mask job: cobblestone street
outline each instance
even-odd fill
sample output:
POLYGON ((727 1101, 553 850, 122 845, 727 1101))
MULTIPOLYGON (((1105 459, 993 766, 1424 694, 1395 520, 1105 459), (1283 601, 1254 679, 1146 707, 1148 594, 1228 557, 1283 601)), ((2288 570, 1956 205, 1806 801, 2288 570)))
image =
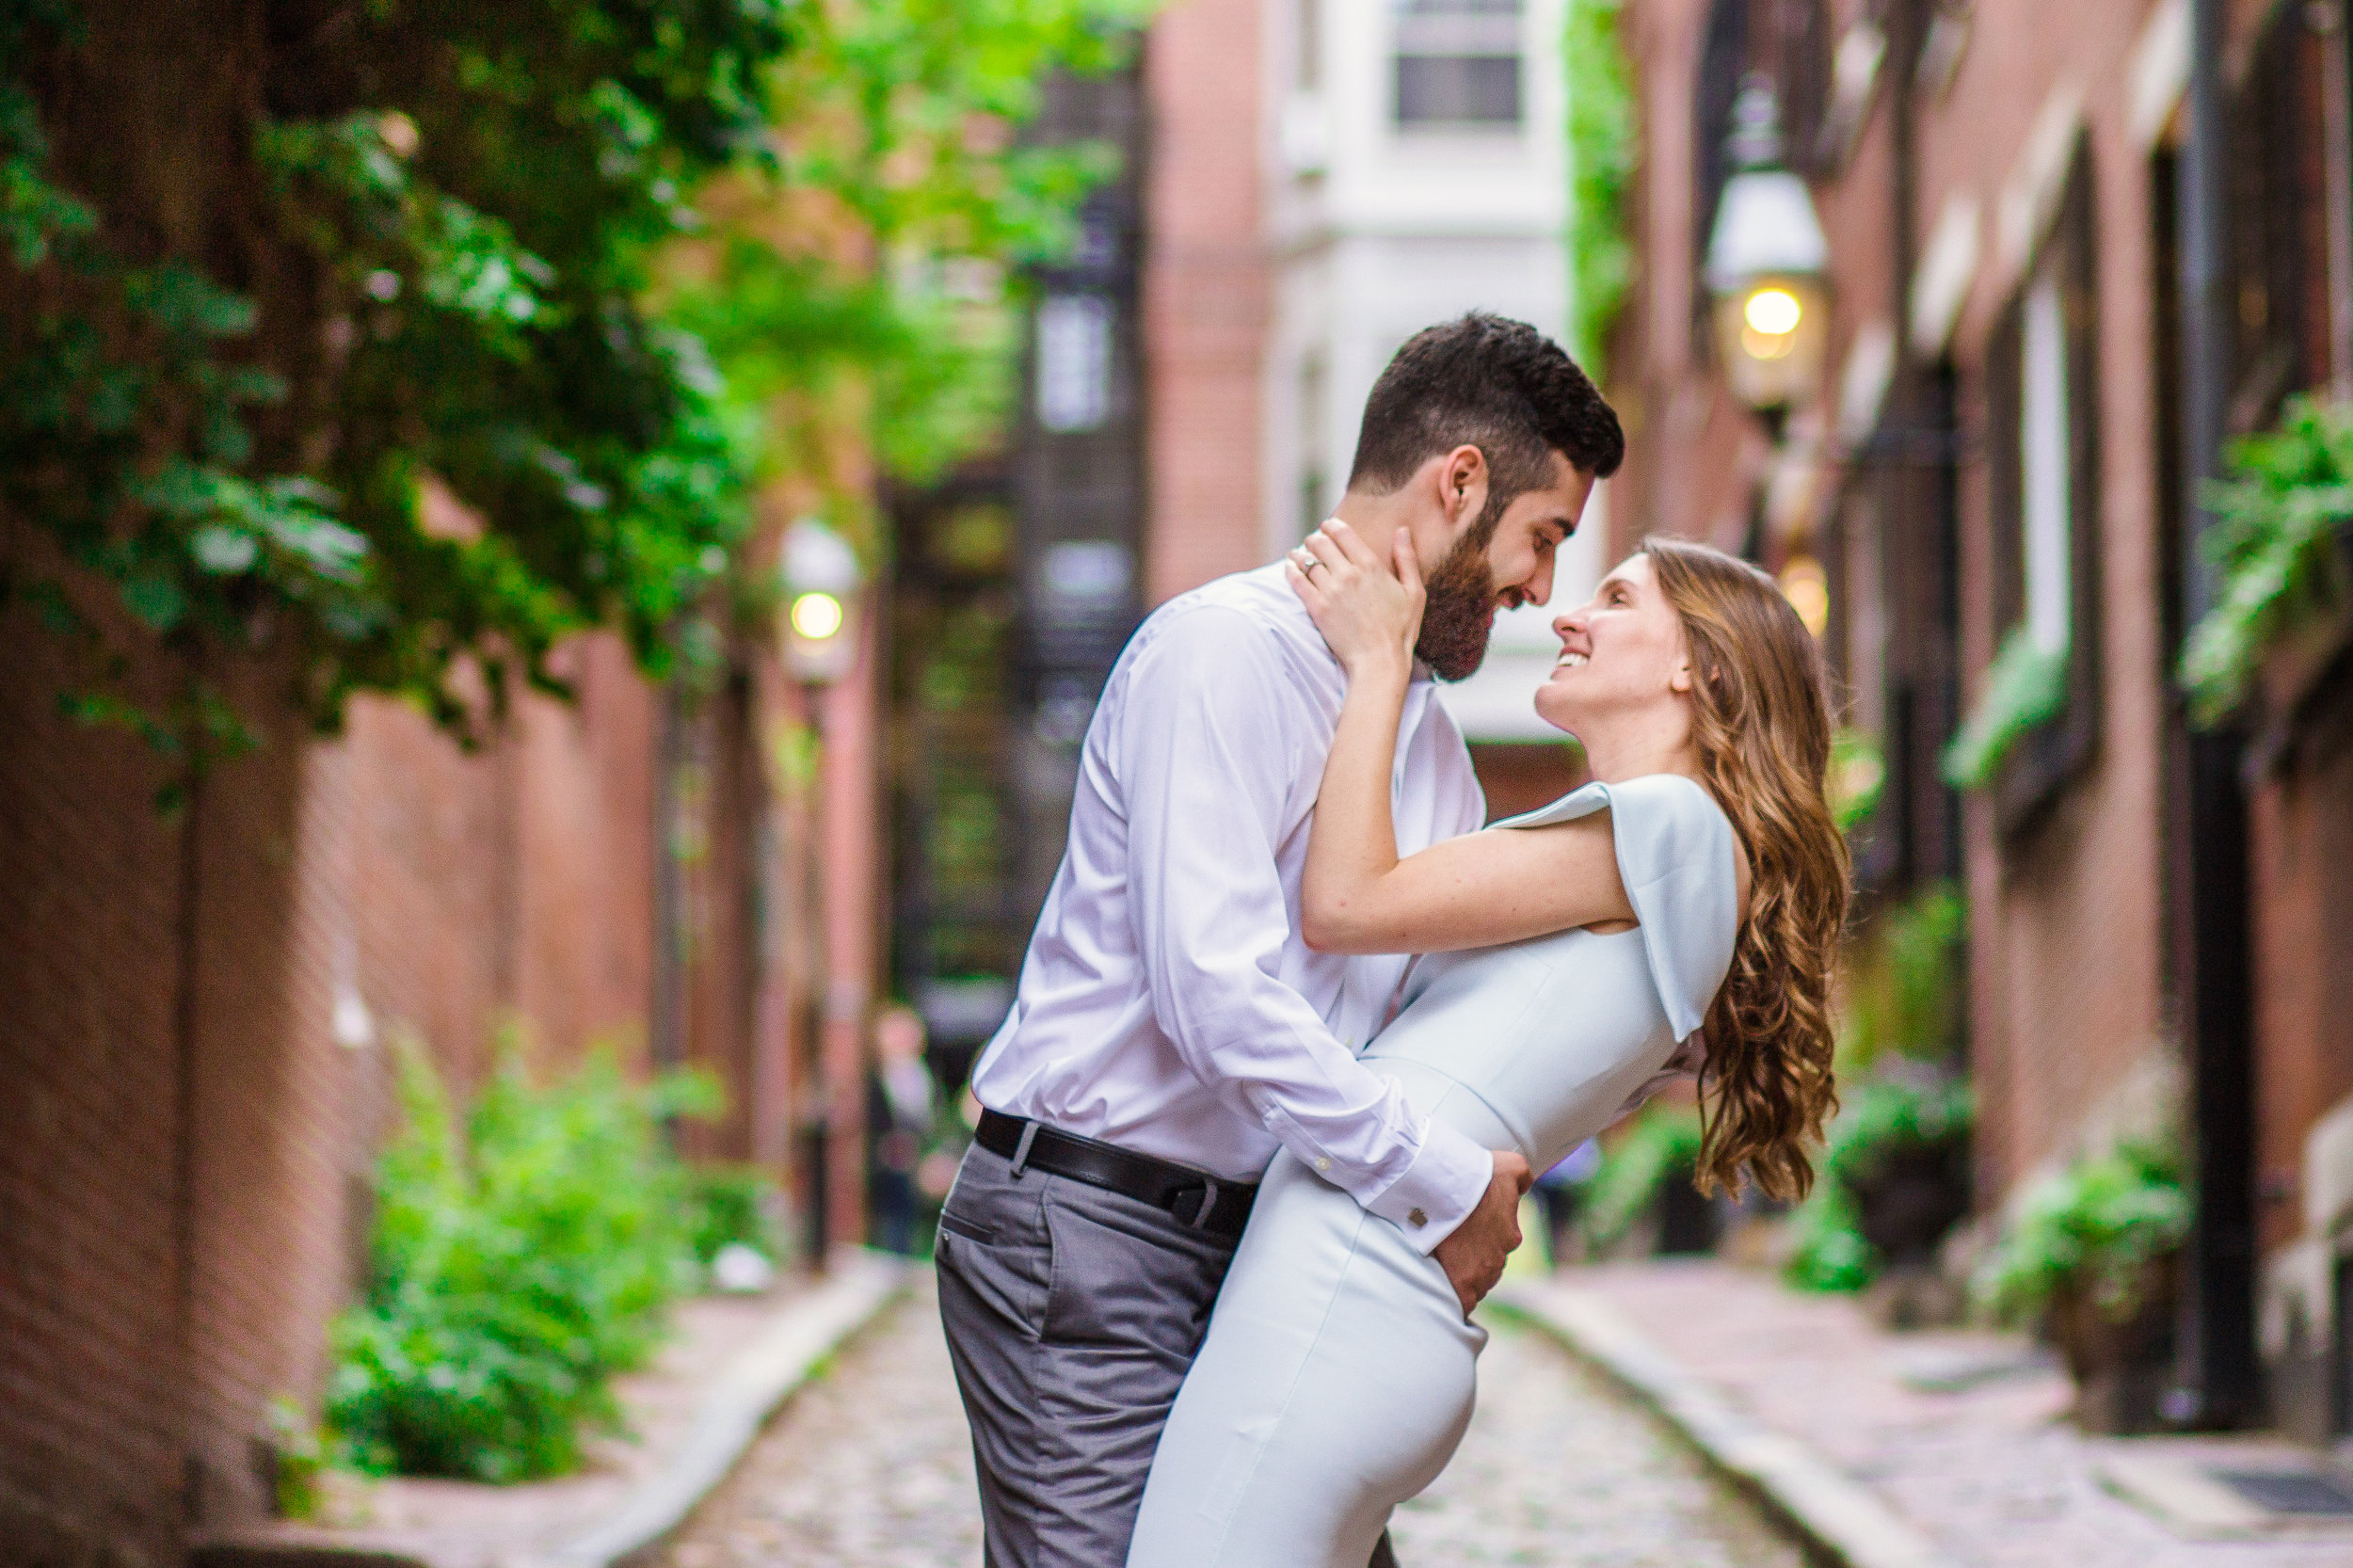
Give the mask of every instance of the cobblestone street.
MULTIPOLYGON (((1405 1568, 1464 1568, 1475 1564, 1542 1564, 1551 1568, 1801 1568, 1801 1554, 1641 1413, 1531 1329, 1500 1323, 1481 1366, 1482 1404, 1460 1454, 1437 1485, 1401 1512, 1394 1532, 1405 1568)), ((981 1549, 969 1452, 926 1274, 920 1287, 783 1414, 663 1560, 666 1568, 979 1568, 981 1549)))

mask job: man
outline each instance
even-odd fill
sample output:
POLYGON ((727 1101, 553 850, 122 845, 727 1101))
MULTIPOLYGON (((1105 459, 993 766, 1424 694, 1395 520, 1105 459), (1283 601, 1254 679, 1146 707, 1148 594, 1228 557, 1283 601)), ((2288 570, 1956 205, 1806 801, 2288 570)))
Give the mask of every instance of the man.
MULTIPOLYGON (((1137 632, 1109 680, 1084 743, 1066 854, 1033 934, 1014 1007, 972 1075, 984 1115, 943 1214, 937 1250, 941 1309, 977 1454, 989 1568, 1117 1568, 1124 1560, 1158 1436, 1194 1353, 1262 1172, 1280 1145, 1399 1227, 1445 1270, 1467 1313, 1500 1276, 1530 1173, 1516 1152, 1486 1150, 1422 1116, 1354 1056, 1385 1016, 1408 959, 1321 955, 1298 936, 1297 908, 1310 819, 1345 680, 1276 565, 1223 579, 1162 605, 1137 632)), ((1497 608, 1550 599, 1554 552, 1576 526, 1593 481, 1615 471, 1624 451, 1618 420, 1566 353, 1528 326, 1476 313, 1420 333, 1401 349, 1369 395, 1347 493, 1337 510, 1385 562, 1404 529, 1428 584, 1416 680, 1401 721, 1395 818, 1401 854, 1481 826, 1484 806, 1461 736, 1433 697, 1430 676, 1459 680, 1480 666, 1497 608)))

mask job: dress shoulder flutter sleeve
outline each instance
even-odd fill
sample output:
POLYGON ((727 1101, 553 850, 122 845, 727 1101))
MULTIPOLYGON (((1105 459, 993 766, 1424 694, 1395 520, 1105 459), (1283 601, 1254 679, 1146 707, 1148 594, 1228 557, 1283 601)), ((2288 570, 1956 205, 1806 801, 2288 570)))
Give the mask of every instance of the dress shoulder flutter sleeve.
POLYGON ((1684 1042, 1698 1032, 1732 962, 1738 920, 1735 835, 1730 822, 1703 787, 1679 774, 1658 774, 1609 784, 1593 782, 1539 809, 1495 824, 1497 828, 1539 828, 1609 809, 1616 861, 1640 926, 1648 965, 1675 1039, 1684 1042))

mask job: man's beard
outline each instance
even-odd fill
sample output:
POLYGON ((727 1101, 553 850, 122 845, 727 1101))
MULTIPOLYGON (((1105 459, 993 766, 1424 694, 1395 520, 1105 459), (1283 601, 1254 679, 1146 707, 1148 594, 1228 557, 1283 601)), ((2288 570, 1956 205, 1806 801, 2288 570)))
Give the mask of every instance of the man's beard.
POLYGON ((1415 652, 1442 680, 1460 681, 1479 669, 1487 651, 1497 598, 1493 571, 1486 554, 1505 507, 1492 499, 1481 517, 1425 580, 1426 602, 1415 652))

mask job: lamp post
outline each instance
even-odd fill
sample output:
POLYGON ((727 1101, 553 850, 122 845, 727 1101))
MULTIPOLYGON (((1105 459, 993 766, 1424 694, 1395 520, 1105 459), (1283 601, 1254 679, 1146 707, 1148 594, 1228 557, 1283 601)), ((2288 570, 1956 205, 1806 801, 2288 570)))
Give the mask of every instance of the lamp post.
POLYGON ((864 1240, 866 1076, 865 1033, 876 959, 875 887, 880 872, 875 845, 877 809, 873 796, 876 741, 863 575, 854 550, 840 535, 815 519, 802 519, 786 530, 781 564, 780 635, 787 670, 803 690, 805 711, 821 742, 816 808, 822 986, 818 998, 818 1112, 809 1128, 816 1263, 834 1248, 864 1240))
POLYGON ((863 577, 853 548, 840 534, 815 519, 801 519, 791 525, 785 536, 781 570, 784 590, 781 631, 788 669, 805 687, 829 687, 849 674, 855 663, 859 640, 857 595, 863 577))
POLYGON ((1777 445, 1788 410, 1812 399, 1821 385, 1828 328, 1827 242, 1804 181, 1781 165, 1782 148, 1774 89, 1768 79, 1752 75, 1737 99, 1728 148, 1735 171, 1722 190, 1709 239, 1703 276, 1713 298, 1713 328, 1719 359, 1732 393, 1762 419, 1777 445))

